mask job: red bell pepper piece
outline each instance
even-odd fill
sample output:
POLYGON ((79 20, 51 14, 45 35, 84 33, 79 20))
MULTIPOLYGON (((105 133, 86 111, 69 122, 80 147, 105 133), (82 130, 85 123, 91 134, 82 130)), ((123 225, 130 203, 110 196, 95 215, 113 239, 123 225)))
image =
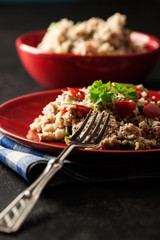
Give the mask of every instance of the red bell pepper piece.
POLYGON ((77 110, 77 111, 81 113, 82 117, 86 115, 88 113, 89 113, 90 110, 94 110, 92 108, 82 105, 67 103, 66 103, 62 105, 57 109, 65 113, 66 111, 67 113, 67 108, 69 105, 73 105, 76 106, 77 110))
POLYGON ((76 97, 78 101, 82 101, 83 100, 85 96, 84 92, 81 91, 81 90, 74 88, 67 87, 67 89, 70 93, 76 97))
POLYGON ((128 100, 127 101, 123 101, 115 102, 115 110, 118 117, 123 117, 121 118, 134 115, 134 111, 136 108, 136 103, 134 101, 128 100))
POLYGON ((156 117, 160 118, 160 107, 157 105, 153 103, 145 103, 143 110, 144 114, 149 117, 154 117, 152 118, 156 117))

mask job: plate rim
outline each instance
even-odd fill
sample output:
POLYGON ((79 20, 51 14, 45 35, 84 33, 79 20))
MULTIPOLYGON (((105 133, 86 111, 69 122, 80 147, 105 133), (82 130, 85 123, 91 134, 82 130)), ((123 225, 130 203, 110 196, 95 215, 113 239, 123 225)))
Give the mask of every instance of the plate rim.
MULTIPOLYGON (((64 149, 66 145, 65 143, 57 142, 52 143, 44 142, 38 142, 19 136, 8 131, 1 126, 1 123, 0 126, 0 132, 6 136, 21 143, 30 147, 30 144, 36 145, 43 146, 50 148, 57 148, 58 150, 62 150, 64 149)), ((57 89, 47 90, 35 92, 30 93, 19 96, 4 102, 0 106, 0 116, 4 117, 3 116, 1 113, 1 111, 9 105, 25 99, 28 99, 36 97, 43 95, 47 95, 52 93, 55 94, 60 94, 60 92, 61 92, 67 88, 63 88, 61 89, 57 89)), ((90 149, 76 148, 80 151, 96 153, 100 153, 107 154, 107 153, 112 154, 122 154, 132 153, 136 154, 152 152, 160 152, 160 148, 156 149, 135 150, 104 150, 90 149)), ((152 90, 149 90, 150 92, 155 93, 160 95, 160 92, 152 90)))

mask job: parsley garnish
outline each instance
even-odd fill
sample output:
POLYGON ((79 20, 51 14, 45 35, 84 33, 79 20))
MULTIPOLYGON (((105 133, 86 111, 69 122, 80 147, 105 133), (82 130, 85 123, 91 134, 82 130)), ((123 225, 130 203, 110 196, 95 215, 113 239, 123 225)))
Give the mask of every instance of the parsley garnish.
POLYGON ((123 84, 117 83, 113 83, 113 88, 110 90, 117 93, 118 92, 126 97, 127 97, 127 99, 136 101, 138 97, 138 95, 135 90, 136 89, 130 88, 132 87, 128 88, 127 87, 127 86, 123 84))
POLYGON ((118 93, 119 93, 125 96, 128 100, 132 100, 136 101, 138 97, 138 95, 135 90, 136 89, 130 88, 129 89, 126 85, 118 83, 111 83, 110 81, 106 83, 102 84, 104 83, 100 80, 98 80, 94 82, 93 83, 90 87, 89 85, 89 97, 93 103, 94 104, 98 106, 102 106, 106 104, 107 103, 112 103, 113 99, 117 98, 118 93))
POLYGON ((90 86, 89 87, 89 97, 95 105, 100 105, 104 102, 111 103, 113 98, 117 97, 117 95, 113 92, 110 91, 111 84, 110 82, 103 84, 101 80, 97 81, 93 82, 94 83, 90 86))

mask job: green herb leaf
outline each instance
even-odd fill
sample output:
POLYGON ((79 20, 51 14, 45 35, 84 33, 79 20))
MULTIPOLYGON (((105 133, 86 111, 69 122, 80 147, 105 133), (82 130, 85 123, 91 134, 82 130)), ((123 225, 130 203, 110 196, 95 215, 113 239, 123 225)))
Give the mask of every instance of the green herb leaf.
POLYGON ((113 87, 112 91, 116 92, 116 91, 125 96, 126 98, 127 96, 127 99, 136 101, 138 97, 138 95, 135 90, 136 89, 130 88, 132 87, 128 88, 127 87, 127 86, 123 84, 114 83, 114 89, 113 87))
POLYGON ((127 99, 136 101, 138 97, 138 95, 134 89, 130 87, 129 88, 125 85, 120 83, 111 83, 110 81, 104 84, 103 83, 101 80, 97 80, 90 86, 89 87, 89 97, 93 103, 94 104, 98 106, 102 106, 106 104, 107 103, 112 103, 113 99, 117 98, 118 93, 119 93, 125 96, 127 99))
POLYGON ((93 83, 89 88, 89 97, 95 105, 102 105, 102 103, 106 102, 111 103, 113 98, 117 96, 117 95, 110 91, 110 89, 111 83, 109 82, 105 84, 103 84, 101 80, 97 81, 93 82, 93 83))

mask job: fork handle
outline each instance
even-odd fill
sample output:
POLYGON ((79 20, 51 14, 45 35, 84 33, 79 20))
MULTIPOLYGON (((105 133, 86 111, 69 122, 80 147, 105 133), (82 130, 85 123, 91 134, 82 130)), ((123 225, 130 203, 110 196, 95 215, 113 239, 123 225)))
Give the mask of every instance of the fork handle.
POLYGON ((48 170, 42 173, 38 179, 31 185, 16 197, 0 214, 0 232, 3 232, 10 233, 18 231, 18 230, 38 200, 41 193, 44 187, 55 173, 62 167, 62 164, 58 163, 56 163, 56 164, 48 166, 47 165, 48 170), (13 218, 9 217, 13 214, 14 214, 13 218))
POLYGON ((3 232, 10 233, 18 231, 18 230, 36 203, 42 191, 50 179, 54 176, 56 172, 62 168, 63 162, 63 161, 68 155, 76 145, 72 144, 70 144, 61 152, 57 158, 53 159, 50 160, 42 173, 30 186, 16 197, 0 214, 0 232, 3 232))

